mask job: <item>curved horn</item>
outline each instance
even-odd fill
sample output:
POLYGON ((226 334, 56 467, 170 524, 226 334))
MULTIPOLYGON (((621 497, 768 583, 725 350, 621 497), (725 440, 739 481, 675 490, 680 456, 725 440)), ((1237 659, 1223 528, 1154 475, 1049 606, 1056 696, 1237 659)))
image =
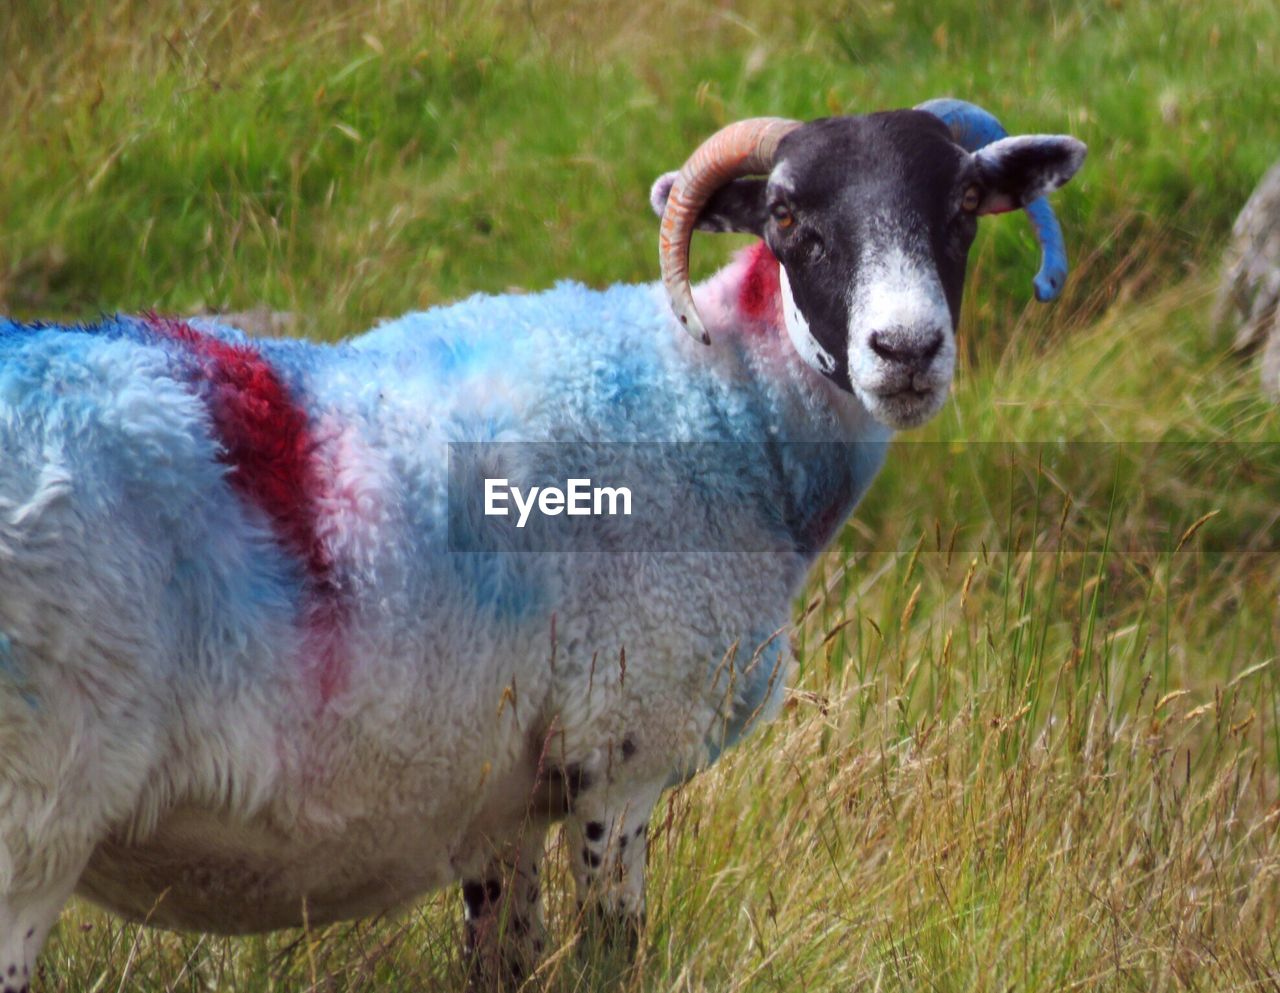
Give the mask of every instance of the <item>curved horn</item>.
MULTIPOLYGON (((1032 223, 1042 254, 1042 263, 1034 281, 1035 296, 1041 303, 1057 299, 1065 283, 1068 269, 1065 246, 1060 226, 1047 199, 1042 196, 1028 203, 1025 209, 1032 223)), ((957 99, 941 98, 920 103, 915 109, 930 113, 942 120, 949 128, 956 143, 969 152, 975 152, 989 144, 1007 136, 1007 131, 991 113, 971 103, 957 99)))
POLYGON ((690 334, 705 344, 710 344, 710 338, 696 310, 689 281, 689 246, 699 213, 716 191, 733 179, 770 172, 780 140, 799 126, 801 122, 778 118, 753 118, 730 124, 711 136, 693 153, 680 170, 670 191, 660 228, 660 254, 661 276, 675 315, 690 334))

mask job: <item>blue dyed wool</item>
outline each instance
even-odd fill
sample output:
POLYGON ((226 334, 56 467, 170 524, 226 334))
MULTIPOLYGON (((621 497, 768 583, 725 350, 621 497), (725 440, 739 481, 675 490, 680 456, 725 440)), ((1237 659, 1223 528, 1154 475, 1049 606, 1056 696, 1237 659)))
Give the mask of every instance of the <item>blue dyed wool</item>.
POLYGON ((697 291, 715 345, 693 344, 675 325, 658 286, 620 286, 598 291, 567 282, 539 295, 480 296, 394 321, 340 345, 259 341, 207 322, 194 330, 123 317, 86 329, 0 325, 0 629, 24 660, 24 691, 0 673, 0 893, 47 892, 59 880, 127 915, 180 926, 239 932, 294 923, 304 894, 312 923, 372 912, 481 869, 490 855, 488 838, 516 837, 551 763, 596 778, 626 751, 618 788, 646 798, 698 770, 779 706, 785 685, 790 604, 811 565, 878 471, 891 432, 794 354, 774 306, 740 311, 753 260, 741 258, 697 291), (509 464, 503 472, 568 478, 588 448, 604 443, 716 443, 647 446, 643 470, 653 479, 683 481, 654 549, 630 539, 627 517, 599 524, 615 551, 457 551, 450 547, 447 462, 450 443, 563 442, 564 466, 509 464), (269 468, 272 438, 238 397, 226 398, 227 364, 244 362, 264 395, 281 389, 306 425, 294 470, 296 507, 244 476, 269 468), (296 535, 313 535, 320 551, 303 556, 296 535))

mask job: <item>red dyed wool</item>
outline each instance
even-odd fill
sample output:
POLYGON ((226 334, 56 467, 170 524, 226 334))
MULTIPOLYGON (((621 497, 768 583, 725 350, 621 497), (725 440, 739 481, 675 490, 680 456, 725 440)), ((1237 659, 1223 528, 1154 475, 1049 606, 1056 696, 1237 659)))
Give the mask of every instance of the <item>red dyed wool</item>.
POLYGON ((744 317, 776 326, 781 320, 779 263, 766 244, 762 241, 748 250, 748 261, 739 292, 738 309, 744 317))
POLYGON ((317 532, 318 471, 313 461, 315 447, 304 411, 297 406, 284 383, 261 355, 251 347, 224 342, 181 321, 147 315, 150 330, 189 349, 208 388, 208 408, 223 451, 219 459, 230 468, 229 479, 234 490, 266 514, 280 543, 305 563, 312 601, 306 607, 310 651, 315 657, 315 673, 320 699, 327 703, 346 683, 337 648, 337 632, 345 618, 345 609, 338 598, 332 562, 317 532))

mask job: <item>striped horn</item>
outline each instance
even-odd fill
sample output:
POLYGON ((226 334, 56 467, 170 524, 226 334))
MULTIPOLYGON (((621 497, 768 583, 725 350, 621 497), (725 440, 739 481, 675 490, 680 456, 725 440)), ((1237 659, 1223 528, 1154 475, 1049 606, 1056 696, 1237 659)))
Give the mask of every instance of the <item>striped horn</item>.
POLYGON ((736 178, 767 173, 771 170, 779 143, 788 134, 800 126, 800 122, 779 118, 753 118, 730 124, 710 137, 693 153, 680 170, 671 188, 660 227, 660 260, 662 280, 676 317, 691 335, 704 344, 710 344, 710 338, 694 304, 689 279, 689 248, 698 215, 717 190, 736 178))

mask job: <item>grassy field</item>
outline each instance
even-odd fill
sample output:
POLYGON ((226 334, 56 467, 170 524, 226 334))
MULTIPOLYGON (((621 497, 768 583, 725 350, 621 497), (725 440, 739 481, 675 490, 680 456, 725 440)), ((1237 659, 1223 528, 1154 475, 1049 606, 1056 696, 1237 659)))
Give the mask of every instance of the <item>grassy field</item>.
MULTIPOLYGON (((881 0, 623 3, 619 0, 210 2, 3 0, 0 11, 0 312, 70 318, 151 308, 179 313, 266 305, 296 312, 306 333, 330 339, 394 314, 480 291, 543 287, 569 276, 594 284, 656 278, 656 224, 647 207, 647 186, 721 122, 761 113, 811 117, 960 96, 988 105, 1014 130, 1075 133, 1092 148, 1085 171, 1056 199, 1076 270, 1063 301, 1049 309, 1030 302, 1035 247, 1022 218, 989 219, 973 251, 955 399, 932 425, 900 440, 888 468, 797 604, 798 682, 780 720, 665 801, 655 820, 647 948, 627 987, 647 991, 1280 990, 1280 695, 1276 521, 1280 479, 1279 421, 1209 319, 1218 256, 1235 213, 1280 147, 1280 21, 1273 0, 1054 2, 1050 0, 881 0)), ((458 894, 445 892, 396 920, 234 941, 138 929, 76 904, 43 956, 41 991, 454 989, 458 894)), ((572 949, 572 897, 551 886, 556 951, 539 981, 552 991, 594 988, 572 949)), ((701 238, 694 272, 709 273, 740 240, 701 238)))

